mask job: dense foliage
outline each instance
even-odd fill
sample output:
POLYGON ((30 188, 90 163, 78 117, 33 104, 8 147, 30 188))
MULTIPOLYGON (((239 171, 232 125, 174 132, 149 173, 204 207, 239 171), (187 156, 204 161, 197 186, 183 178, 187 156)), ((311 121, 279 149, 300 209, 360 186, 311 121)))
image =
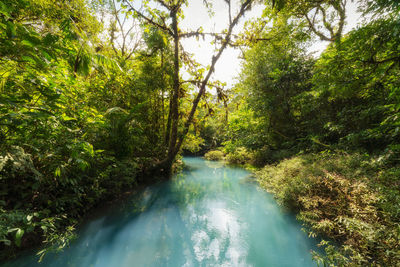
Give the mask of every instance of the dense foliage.
MULTIPOLYGON (((183 151, 194 154, 209 151, 205 157, 212 160, 224 159, 233 164, 252 164, 260 167, 270 163, 256 174, 262 186, 274 193, 281 204, 297 212, 311 234, 327 240, 320 243, 326 248, 326 255, 315 256, 327 265, 352 265, 395 266, 399 264, 400 142, 400 7, 395 1, 379 0, 361 0, 357 2, 367 20, 351 31, 345 34, 346 1, 257 1, 265 4, 263 18, 245 24, 244 34, 235 34, 233 29, 255 1, 239 1, 236 15, 231 10, 231 1, 224 1, 229 7, 229 25, 220 33, 204 33, 200 24, 198 31, 184 32, 180 27, 186 0, 144 1, 140 10, 129 0, 65 0, 0 0, 0 259, 14 256, 20 250, 43 242, 47 245, 39 254, 44 255, 48 249, 62 249, 73 235, 74 227, 89 210, 104 200, 114 198, 141 182, 149 182, 157 173, 169 173, 177 155, 183 151), (223 90, 223 84, 209 79, 225 47, 242 47, 244 59, 239 81, 230 92, 223 90), (211 36, 216 49, 208 67, 201 66, 183 48, 179 40, 186 38, 211 36), (330 43, 320 56, 310 55, 307 48, 317 38, 330 43), (211 87, 215 89, 215 95, 206 91, 211 87), (183 80, 183 69, 190 80, 183 80)), ((211 14, 211 2, 204 1, 211 14)))
MULTIPOLYGON (((167 97, 171 82, 171 69, 167 64, 171 59, 167 40, 156 30, 144 26, 144 43, 140 44, 131 58, 121 59, 112 48, 114 39, 108 37, 101 39, 101 35, 107 34, 106 24, 100 24, 92 8, 99 8, 100 3, 75 0, 61 2, 46 0, 36 1, 22 0, 18 1, 0 1, 0 71, 1 75, 0 94, 0 240, 1 258, 13 256, 14 251, 44 242, 58 248, 65 246, 72 235, 74 226, 87 211, 104 200, 116 197, 136 184, 140 173, 147 165, 163 155, 165 144, 162 140, 165 129, 168 111, 167 97)), ((108 5, 103 4, 102 8, 110 10, 108 5)), ((111 9, 110 15, 116 13, 111 9)))

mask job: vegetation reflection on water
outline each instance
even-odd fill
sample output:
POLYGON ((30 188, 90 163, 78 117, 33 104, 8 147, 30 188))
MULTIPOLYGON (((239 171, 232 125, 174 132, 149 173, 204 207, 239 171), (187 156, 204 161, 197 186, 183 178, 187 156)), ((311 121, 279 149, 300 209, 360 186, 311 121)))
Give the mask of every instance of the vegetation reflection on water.
POLYGON ((67 249, 62 253, 46 256, 42 263, 38 264, 33 256, 20 259, 10 266, 152 266, 310 266, 314 266, 310 256, 311 242, 300 229, 300 225, 291 217, 282 213, 271 196, 263 191, 249 179, 249 173, 242 169, 223 166, 221 163, 205 161, 199 158, 184 158, 189 169, 177 175, 170 181, 149 187, 126 203, 121 211, 106 215, 89 223, 80 233, 80 237, 67 249))

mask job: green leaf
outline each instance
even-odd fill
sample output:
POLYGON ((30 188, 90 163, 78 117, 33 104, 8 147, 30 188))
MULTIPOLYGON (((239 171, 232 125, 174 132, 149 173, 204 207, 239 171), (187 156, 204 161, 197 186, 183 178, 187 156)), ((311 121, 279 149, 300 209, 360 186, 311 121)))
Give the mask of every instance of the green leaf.
POLYGON ((22 56, 21 58, 25 61, 33 63, 36 63, 35 59, 29 56, 22 56))
POLYGON ((16 232, 15 239, 15 243, 19 248, 21 244, 21 240, 24 233, 24 230, 19 228, 18 229, 16 232))
POLYGON ((69 121, 76 120, 78 119, 69 116, 64 113, 64 114, 61 115, 63 120, 65 121, 69 121))
POLYGON ((57 167, 54 173, 54 174, 56 177, 60 177, 61 175, 61 171, 60 167, 57 167))
POLYGON ((34 44, 28 40, 23 40, 21 43, 22 45, 30 47, 34 47, 34 44))
POLYGON ((85 170, 89 167, 89 163, 83 159, 79 158, 77 158, 76 161, 77 162, 80 169, 84 171, 85 170))
POLYGON ((20 228, 10 228, 12 229, 8 229, 7 232, 8 233, 10 233, 18 230, 20 228))

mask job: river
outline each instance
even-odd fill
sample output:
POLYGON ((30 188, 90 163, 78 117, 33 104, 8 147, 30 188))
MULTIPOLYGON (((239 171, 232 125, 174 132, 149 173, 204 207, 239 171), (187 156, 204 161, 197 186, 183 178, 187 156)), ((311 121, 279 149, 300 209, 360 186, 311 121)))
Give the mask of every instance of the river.
POLYGON ((85 224, 79 231, 79 237, 70 246, 61 253, 46 255, 42 263, 38 264, 33 252, 3 266, 53 266, 57 267, 70 266, 118 267, 133 266, 232 266, 290 267, 317 266, 311 259, 310 249, 316 249, 312 241, 301 231, 301 227, 292 215, 283 213, 271 195, 262 190, 250 176, 249 172, 243 169, 226 166, 219 162, 212 162, 197 158, 183 158, 188 169, 176 175, 171 180, 149 187, 134 195, 125 203, 85 224))

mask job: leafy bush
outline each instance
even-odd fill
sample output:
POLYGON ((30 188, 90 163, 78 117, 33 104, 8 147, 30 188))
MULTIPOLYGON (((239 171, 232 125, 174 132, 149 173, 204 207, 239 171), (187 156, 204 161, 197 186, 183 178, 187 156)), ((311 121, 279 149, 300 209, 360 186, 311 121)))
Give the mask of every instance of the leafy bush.
POLYGON ((274 193, 279 203, 290 210, 298 212, 298 218, 308 226, 310 235, 319 235, 339 242, 339 246, 334 246, 327 241, 322 241, 320 245, 325 247, 326 256, 314 255, 317 259, 328 264, 343 266, 397 266, 400 262, 399 246, 400 242, 400 234, 398 230, 399 212, 392 212, 399 209, 400 189, 399 168, 391 168, 385 171, 383 164, 369 157, 357 154, 350 155, 328 154, 323 153, 299 156, 283 161, 276 166, 266 166, 256 174, 261 185, 270 192, 274 193), (393 184, 399 185, 394 189, 393 184))
POLYGON ((65 246, 74 235, 73 231, 78 219, 87 211, 105 199, 112 198, 136 185, 136 179, 139 167, 135 161, 131 160, 120 161, 111 156, 106 156, 93 152, 92 157, 86 157, 81 145, 71 146, 72 154, 76 154, 75 158, 71 156, 70 164, 66 164, 58 170, 54 171, 50 161, 37 162, 34 164, 33 155, 18 146, 12 146, 0 155, 0 258, 7 258, 14 255, 17 250, 35 245, 42 241, 49 246, 39 254, 43 255, 47 252, 54 249, 58 250, 65 246))
POLYGON ((204 139, 199 136, 194 135, 190 133, 185 137, 184 145, 183 143, 183 149, 192 152, 190 153, 195 153, 200 151, 202 146, 204 143, 204 139))
POLYGON ((203 156, 208 160, 216 161, 220 160, 223 160, 224 158, 224 153, 222 151, 218 150, 213 150, 208 152, 203 156))
POLYGON ((253 155, 247 149, 243 147, 239 147, 233 152, 228 153, 226 157, 227 161, 232 164, 243 164, 248 163, 253 160, 253 155))

